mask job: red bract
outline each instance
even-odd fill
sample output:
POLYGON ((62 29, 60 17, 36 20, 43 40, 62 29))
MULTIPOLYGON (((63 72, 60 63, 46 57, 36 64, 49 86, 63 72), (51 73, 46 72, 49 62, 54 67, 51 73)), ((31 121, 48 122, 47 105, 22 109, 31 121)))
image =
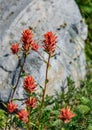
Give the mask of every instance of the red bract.
POLYGON ((36 43, 34 43, 32 47, 32 49, 35 51, 39 51, 37 50, 41 47, 36 43))
POLYGON ((23 86, 26 91, 29 92, 33 92, 35 90, 36 86, 34 79, 32 76, 27 76, 24 80, 23 86))
POLYGON ((26 102, 25 102, 27 106, 31 106, 29 107, 34 108, 36 107, 36 102, 37 102, 35 98, 30 99, 29 97, 26 102))
POLYGON ((18 118, 26 123, 28 122, 28 113, 25 109, 21 109, 17 114, 18 114, 18 118))
POLYGON ((11 46, 11 50, 13 54, 17 54, 19 50, 19 44, 17 42, 16 44, 12 44, 11 46))
POLYGON ((70 109, 71 108, 65 108, 67 109, 64 108, 62 109, 61 109, 59 118, 65 123, 71 122, 70 121, 71 119, 76 116, 76 115, 71 112, 70 109))
POLYGON ((13 113, 18 107, 19 106, 13 103, 14 102, 10 102, 7 104, 7 108, 10 113, 13 113))
POLYGON ((55 36, 52 32, 48 32, 45 34, 44 35, 45 40, 43 41, 44 45, 43 46, 45 50, 48 54, 53 55, 54 51, 55 52, 57 40, 57 36, 55 36))
POLYGON ((32 40, 33 36, 32 32, 28 29, 27 29, 25 30, 24 30, 22 34, 22 38, 21 39, 23 44, 22 47, 24 51, 29 51, 30 48, 32 48, 32 46, 34 43, 33 38, 32 40))

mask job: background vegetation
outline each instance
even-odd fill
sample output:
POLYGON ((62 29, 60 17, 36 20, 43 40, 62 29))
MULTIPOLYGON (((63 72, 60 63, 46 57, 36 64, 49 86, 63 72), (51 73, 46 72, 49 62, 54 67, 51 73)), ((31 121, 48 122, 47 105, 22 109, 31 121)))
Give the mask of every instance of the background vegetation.
POLYGON ((91 78, 92 81, 92 0, 75 0, 79 7, 82 15, 85 20, 85 21, 88 26, 88 37, 86 41, 85 49, 87 64, 87 68, 88 72, 87 76, 90 78, 91 78))

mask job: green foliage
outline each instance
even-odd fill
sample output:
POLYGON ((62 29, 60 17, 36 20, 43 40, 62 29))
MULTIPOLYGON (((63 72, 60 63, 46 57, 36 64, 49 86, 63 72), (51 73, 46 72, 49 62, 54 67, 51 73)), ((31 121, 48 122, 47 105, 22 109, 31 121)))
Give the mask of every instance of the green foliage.
POLYGON ((65 93, 57 94, 57 103, 55 107, 54 105, 54 108, 60 109, 59 106, 58 104, 58 108, 56 107, 58 103, 59 105, 61 102, 62 106, 63 107, 67 106, 71 107, 72 110, 76 113, 76 117, 73 119, 72 120, 70 123, 66 124, 64 124, 63 128, 64 126, 65 130, 84 130, 91 129, 92 127, 91 128, 92 122, 92 81, 88 79, 86 81, 82 82, 82 87, 78 88, 75 88, 74 86, 74 82, 72 82, 68 77, 68 82, 69 88, 67 92, 68 93, 65 93))
POLYGON ((88 26, 88 37, 86 41, 85 51, 86 55, 87 65, 88 72, 89 76, 88 74, 89 78, 91 78, 92 80, 92 73, 91 75, 92 72, 90 70, 92 67, 92 0, 75 0, 77 3, 84 18, 88 26))
POLYGON ((0 129, 3 129, 5 127, 6 121, 6 116, 4 111, 2 110, 0 110, 0 129))
POLYGON ((87 114, 90 110, 90 108, 86 105, 78 105, 77 109, 78 109, 79 112, 83 114, 87 114))
POLYGON ((85 97, 81 97, 81 99, 80 99, 82 104, 87 104, 91 101, 89 99, 85 97))
MULTIPOLYGON (((39 116, 40 106, 38 103, 38 107, 32 110, 30 117, 31 117, 30 119, 31 125, 33 130, 38 130, 38 121, 40 120, 41 123, 40 124, 39 130, 45 130, 43 129, 50 130, 91 130, 92 128, 92 81, 89 79, 87 79, 83 82, 80 83, 82 84, 80 88, 75 88, 74 82, 69 78, 68 79, 68 88, 67 92, 62 92, 61 94, 56 92, 56 96, 54 97, 53 95, 52 97, 46 96, 45 99, 45 105, 42 110, 42 118, 40 119, 38 119, 39 116), (70 107, 70 108, 76 115, 70 122, 66 124, 62 121, 59 118, 60 113, 59 110, 63 108, 68 107, 66 106, 70 107)), ((20 121, 16 118, 14 118, 14 122, 16 123, 17 127, 21 127, 25 129, 26 130, 26 124, 20 121)), ((40 98, 39 96, 38 98, 40 98)))
POLYGON ((92 125, 89 125, 87 129, 88 130, 92 130, 92 125))
MULTIPOLYGON (((57 91, 55 96, 46 96, 45 99, 45 103, 43 108, 42 109, 42 118, 37 118, 39 117, 40 107, 40 101, 41 95, 38 96, 39 102, 38 101, 38 106, 34 109, 32 111, 30 115, 30 124, 33 130, 38 130, 38 123, 40 120, 40 125, 39 130, 45 130, 43 129, 50 130, 91 130, 92 126, 92 82, 90 79, 86 79, 86 80, 81 82, 81 84, 80 88, 75 88, 74 82, 69 78, 68 79, 68 88, 67 92, 63 92, 58 94, 57 91), (68 106, 69 106, 70 108, 76 115, 70 122, 66 124, 62 121, 59 118, 60 113, 59 110, 68 106)), ((16 116, 13 120, 18 128, 19 127, 26 129, 25 130, 27 129, 26 124, 17 119, 17 117, 16 116)))
MULTIPOLYGON (((80 88, 75 88, 74 82, 69 78, 67 79, 68 83, 68 88, 67 92, 57 93, 57 91, 55 96, 46 96, 45 99, 44 107, 42 109, 42 116, 43 117, 39 118, 40 111, 40 107, 41 95, 37 93, 38 102, 37 107, 32 110, 30 114, 30 124, 32 128, 32 130, 38 130, 38 124, 40 120, 40 125, 39 130, 76 130, 91 130, 92 128, 92 80, 89 79, 89 78, 84 81, 81 82, 81 84, 80 88), (62 121, 59 118, 60 113, 60 109, 67 107, 67 106, 70 107, 70 108, 76 115, 70 122, 66 124, 62 121)), ((24 130, 27 130, 27 127, 25 123, 21 121, 15 116, 13 115, 12 121, 10 120, 11 118, 11 114, 9 119, 7 119, 11 121, 9 121, 12 125, 16 125, 17 128, 24 128, 24 130)), ((2 129, 5 125, 6 121, 6 116, 4 111, 0 110, 0 126, 2 129)))

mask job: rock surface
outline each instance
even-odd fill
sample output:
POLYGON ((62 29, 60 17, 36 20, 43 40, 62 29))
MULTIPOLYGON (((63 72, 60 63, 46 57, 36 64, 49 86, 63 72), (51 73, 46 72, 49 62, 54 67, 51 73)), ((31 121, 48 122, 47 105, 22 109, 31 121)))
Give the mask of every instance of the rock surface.
MULTIPOLYGON (((58 46, 56 50, 56 54, 51 60, 51 68, 49 72, 49 81, 47 90, 47 94, 52 95, 56 89, 59 92, 67 87, 67 82, 66 77, 71 76, 75 82, 76 86, 78 86, 80 82, 80 80, 83 80, 85 76, 86 72, 85 66, 86 68, 86 66, 84 50, 84 40, 86 39, 87 35, 87 27, 83 21, 81 15, 77 6, 74 0, 26 0, 0 0, 0 34, 1 32, 0 41, 0 95, 0 100, 3 101, 8 101, 9 95, 11 91, 10 83, 14 84, 15 80, 14 78, 17 78, 17 71, 16 67, 18 63, 16 57, 11 54, 10 50, 10 46, 12 42, 16 41, 20 41, 21 33, 24 29, 31 27, 35 36, 35 40, 39 40, 39 44, 41 42, 43 34, 48 31, 53 31, 58 37, 58 46)), ((37 53, 33 52, 27 57, 27 62, 25 66, 26 71, 35 78, 36 82, 44 86, 45 70, 46 65, 43 61, 41 57, 37 53)), ((22 87, 22 81, 21 79, 19 87, 17 89, 15 96, 17 98, 23 98, 23 95, 24 91, 22 87)), ((43 55, 45 59, 47 58, 47 54, 45 53, 40 49, 41 50, 39 52, 43 55)))

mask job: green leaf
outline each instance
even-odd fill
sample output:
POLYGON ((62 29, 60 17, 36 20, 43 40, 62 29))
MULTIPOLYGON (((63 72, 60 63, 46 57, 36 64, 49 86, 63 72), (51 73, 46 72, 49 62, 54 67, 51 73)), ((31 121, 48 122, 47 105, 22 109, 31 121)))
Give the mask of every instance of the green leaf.
POLYGON ((40 84, 39 86, 42 91, 44 90, 44 89, 40 84))
POLYGON ((4 111, 2 110, 0 110, 0 128, 4 128, 6 124, 6 116, 4 111))
POLYGON ((79 100, 81 100, 81 103, 86 104, 89 102, 89 99, 85 97, 83 97, 79 100))
POLYGON ((88 130, 92 130, 92 125, 89 125, 87 129, 88 130))
POLYGON ((80 113, 85 114, 87 114, 90 110, 90 108, 86 105, 80 105, 76 108, 78 109, 80 113))
POLYGON ((16 86, 10 85, 11 89, 14 89, 15 87, 16 86))
POLYGON ((61 130, 65 130, 65 128, 61 128, 61 130))
POLYGON ((42 114, 42 122, 47 123, 49 121, 51 110, 50 108, 44 108, 42 114))
POLYGON ((23 77, 29 75, 26 73, 21 73, 20 77, 22 78, 23 77))
POLYGON ((81 9, 86 12, 89 13, 91 13, 92 11, 92 7, 90 6, 85 5, 81 5, 81 9))
POLYGON ((59 115, 59 110, 54 110, 53 113, 56 117, 57 116, 59 115))
POLYGON ((54 121, 52 125, 53 126, 55 127, 60 125, 61 123, 61 121, 62 120, 58 119, 54 121))
POLYGON ((46 85, 49 81, 47 78, 45 81, 46 85))

